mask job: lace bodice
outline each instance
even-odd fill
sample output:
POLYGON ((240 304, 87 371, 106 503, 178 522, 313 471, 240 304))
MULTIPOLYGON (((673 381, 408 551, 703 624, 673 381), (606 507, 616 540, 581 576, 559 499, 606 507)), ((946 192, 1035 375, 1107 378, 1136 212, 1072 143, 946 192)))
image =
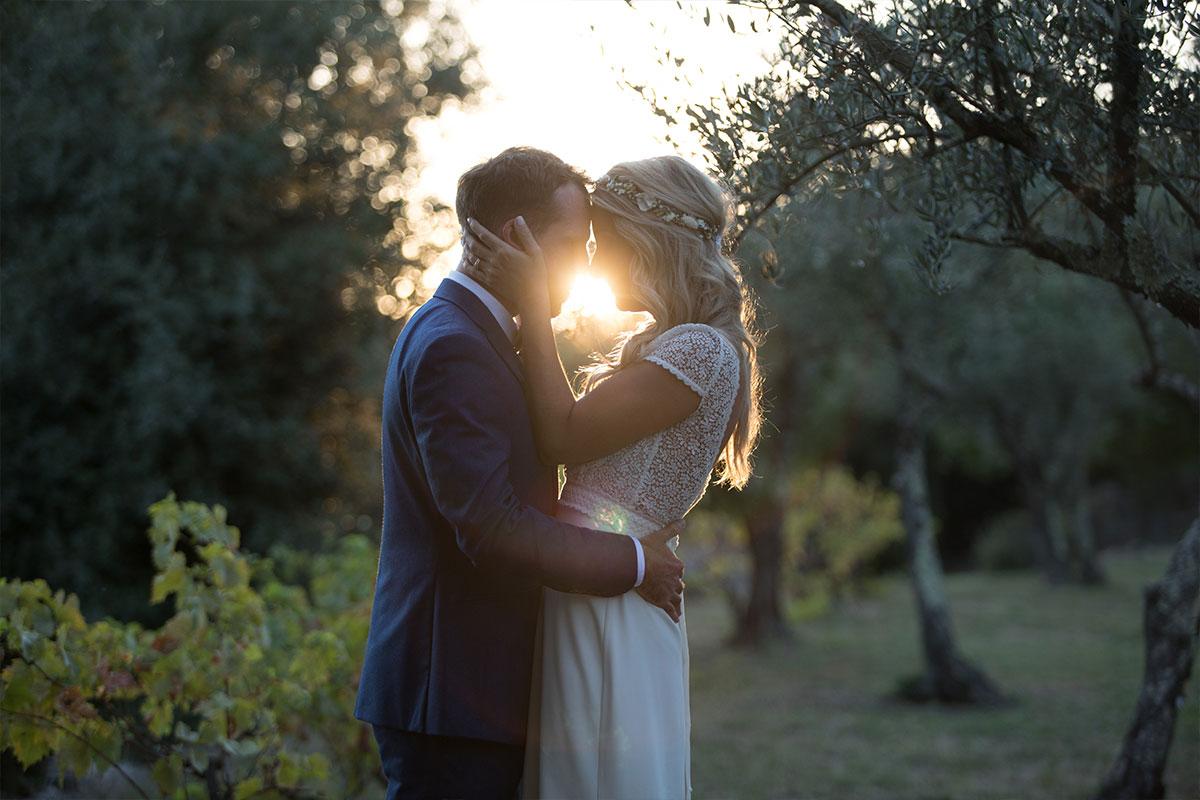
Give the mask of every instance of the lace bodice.
MULTIPOLYGON (((700 396, 700 405, 684 420, 607 456, 582 464, 569 466, 560 504, 596 519, 612 517, 614 505, 646 519, 631 519, 629 527, 654 529, 683 516, 702 498, 719 454, 739 386, 740 363, 736 349, 726 337, 708 325, 690 323, 672 327, 653 341, 644 359, 666 369, 700 396)), ((619 520, 608 519, 615 531, 624 527, 619 520)))

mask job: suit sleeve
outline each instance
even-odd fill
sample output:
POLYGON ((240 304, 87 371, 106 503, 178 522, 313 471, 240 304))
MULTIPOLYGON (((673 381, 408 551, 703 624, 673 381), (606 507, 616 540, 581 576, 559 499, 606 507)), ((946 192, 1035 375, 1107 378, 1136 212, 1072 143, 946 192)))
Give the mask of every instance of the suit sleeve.
POLYGON ((633 587, 636 576, 636 546, 628 536, 581 528, 557 521, 519 501, 509 475, 510 450, 503 410, 488 389, 510 379, 503 362, 480 351, 479 342, 466 334, 446 334, 434 340, 421 355, 408 378, 414 434, 435 504, 454 529, 458 547, 478 568, 518 576, 557 590, 607 596, 624 593, 633 587))

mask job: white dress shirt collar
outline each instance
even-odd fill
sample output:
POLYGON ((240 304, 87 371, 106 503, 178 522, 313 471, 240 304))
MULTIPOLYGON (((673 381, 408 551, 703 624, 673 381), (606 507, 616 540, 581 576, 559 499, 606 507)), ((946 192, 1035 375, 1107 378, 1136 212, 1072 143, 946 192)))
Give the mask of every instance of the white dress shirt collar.
POLYGON ((482 285, 467 275, 458 270, 452 270, 447 277, 470 291, 477 296, 494 317, 510 342, 514 342, 518 327, 513 317, 499 300, 482 285))

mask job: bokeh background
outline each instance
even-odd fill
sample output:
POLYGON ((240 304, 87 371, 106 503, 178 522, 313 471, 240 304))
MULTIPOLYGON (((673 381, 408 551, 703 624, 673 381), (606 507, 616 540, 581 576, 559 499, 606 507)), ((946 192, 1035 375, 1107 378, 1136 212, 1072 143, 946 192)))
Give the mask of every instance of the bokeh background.
MULTIPOLYGON (((565 2, 15 2, 0 6, 0 531, 3 787, 5 796, 383 796, 372 738, 350 715, 370 604, 381 515, 379 405, 387 355, 398 331, 459 257, 453 186, 463 170, 513 144, 545 147, 597 177, 616 161, 679 152, 727 183, 739 212, 727 241, 758 301, 768 414, 754 481, 741 493, 712 489, 692 514, 680 550, 687 564, 696 797, 1014 798, 1200 797, 1200 712, 1188 679, 1196 651, 1200 489, 1200 95, 1197 2, 784 3, 565 2)), ((639 319, 616 311, 603 283, 582 275, 556 327, 567 366, 580 367, 639 319)))

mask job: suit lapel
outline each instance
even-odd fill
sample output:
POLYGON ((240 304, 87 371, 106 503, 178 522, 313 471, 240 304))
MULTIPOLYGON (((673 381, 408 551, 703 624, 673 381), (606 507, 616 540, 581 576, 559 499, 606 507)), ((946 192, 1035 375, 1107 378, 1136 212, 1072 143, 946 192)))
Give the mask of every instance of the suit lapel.
POLYGON ((485 335, 489 343, 522 384, 524 383, 522 367, 510 342, 493 315, 478 297, 468 289, 452 280, 444 279, 439 285, 433 296, 449 302, 462 310, 467 316, 485 335))

